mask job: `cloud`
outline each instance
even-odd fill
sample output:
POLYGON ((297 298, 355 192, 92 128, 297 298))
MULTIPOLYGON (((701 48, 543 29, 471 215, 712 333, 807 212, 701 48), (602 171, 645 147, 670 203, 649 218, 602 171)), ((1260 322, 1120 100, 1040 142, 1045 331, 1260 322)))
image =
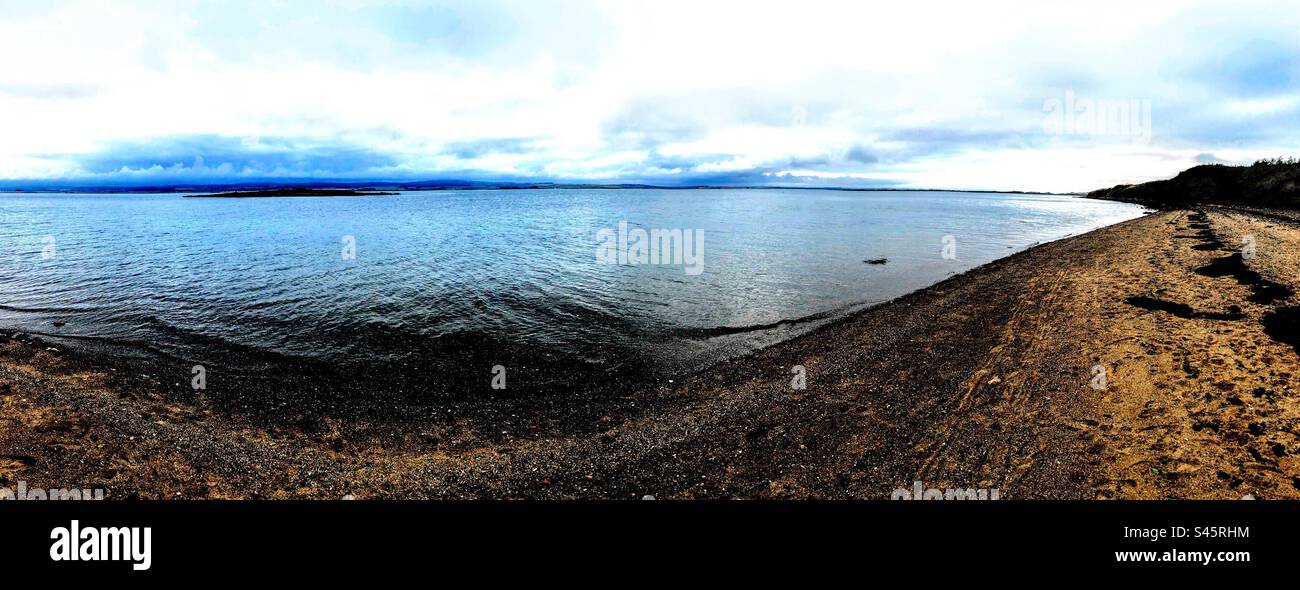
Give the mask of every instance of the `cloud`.
POLYGON ((42 154, 44 158, 64 162, 75 172, 67 177, 107 180, 131 180, 143 182, 199 180, 203 181, 246 180, 264 178, 369 178, 391 174, 400 161, 389 155, 342 143, 321 141, 304 141, 292 138, 232 137, 209 135, 190 135, 135 141, 113 142, 90 154, 42 154))
POLYGON ((845 159, 852 162, 867 164, 877 163, 880 159, 865 146, 855 145, 845 154, 845 159))
POLYGON ((1231 162, 1218 157, 1210 153, 1201 153, 1194 156, 1194 161, 1200 164, 1230 164, 1231 162))
POLYGON ((462 159, 469 159, 498 154, 527 154, 539 148, 533 147, 538 138, 493 138, 485 139, 453 142, 442 147, 443 153, 462 159))

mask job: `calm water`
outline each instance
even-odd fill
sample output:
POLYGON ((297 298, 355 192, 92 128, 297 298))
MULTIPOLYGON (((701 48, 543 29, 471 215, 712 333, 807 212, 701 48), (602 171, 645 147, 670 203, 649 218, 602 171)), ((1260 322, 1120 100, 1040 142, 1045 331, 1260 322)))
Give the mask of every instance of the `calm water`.
POLYGON ((0 194, 0 327, 53 337, 69 345, 108 346, 122 352, 241 372, 273 371, 282 361, 307 360, 342 367, 389 367, 407 371, 464 371, 489 378, 491 363, 527 366, 511 386, 529 381, 608 380, 625 373, 660 377, 795 335, 862 305, 883 301, 1033 245, 1142 215, 1137 206, 1057 196, 922 192, 858 192, 783 190, 523 190, 507 191, 415 192, 386 197, 259 199, 190 199, 175 195, 0 194), (597 231, 617 228, 621 220, 631 228, 679 228, 704 231, 703 272, 693 277, 680 265, 601 265, 596 261, 597 231), (344 258, 345 235, 355 239, 355 259, 344 258), (944 258, 945 236, 952 236, 956 259, 944 258), (567 368, 547 377, 545 366, 567 368), (863 263, 887 257, 884 266, 863 263))

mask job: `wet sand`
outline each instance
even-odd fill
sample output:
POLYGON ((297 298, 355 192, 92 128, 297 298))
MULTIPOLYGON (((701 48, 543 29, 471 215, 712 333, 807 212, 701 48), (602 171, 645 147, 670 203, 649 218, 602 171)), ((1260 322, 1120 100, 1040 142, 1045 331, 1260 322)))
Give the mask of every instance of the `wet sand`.
POLYGON ((105 487, 109 498, 474 498, 885 498, 898 487, 998 489, 1002 498, 1300 498, 1300 306, 1300 225, 1286 214, 1211 208, 1204 212, 1168 211, 1033 248, 829 325, 806 335, 657 387, 523 398, 503 392, 409 409, 403 418, 366 417, 295 410, 254 416, 198 396, 175 396, 158 379, 104 359, 59 349, 25 338, 0 338, 0 486, 23 480, 31 487, 105 487), (792 387, 794 365, 805 367, 806 389, 792 387), (1253 257, 1239 254, 1246 235, 1256 244, 1253 257))

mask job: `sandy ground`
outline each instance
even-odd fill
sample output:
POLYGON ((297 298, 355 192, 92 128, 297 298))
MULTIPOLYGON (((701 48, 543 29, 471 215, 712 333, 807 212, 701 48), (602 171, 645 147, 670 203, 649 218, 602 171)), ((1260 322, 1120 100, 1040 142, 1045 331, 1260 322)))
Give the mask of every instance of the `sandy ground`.
POLYGON ((417 419, 379 423, 320 415, 267 423, 194 399, 165 396, 152 381, 22 337, 0 340, 0 486, 25 480, 29 487, 105 487, 110 498, 463 498, 846 498, 883 499, 900 487, 997 489, 1003 498, 1300 498, 1300 342, 1294 289, 1300 281, 1300 225, 1284 216, 1212 208, 1204 213, 1172 210, 1031 249, 781 344, 656 388, 545 400, 493 399, 420 413, 417 419), (795 365, 806 368, 806 389, 792 387, 795 365), (1240 255, 1246 236, 1255 244, 1253 254, 1240 255))

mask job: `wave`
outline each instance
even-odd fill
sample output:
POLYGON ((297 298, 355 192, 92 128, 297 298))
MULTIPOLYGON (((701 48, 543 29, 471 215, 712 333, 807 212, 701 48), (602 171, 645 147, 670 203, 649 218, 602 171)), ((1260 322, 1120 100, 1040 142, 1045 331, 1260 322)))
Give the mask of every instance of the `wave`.
POLYGON ((87 313, 91 313, 99 310, 95 308, 59 307, 26 307, 0 304, 0 311, 4 311, 22 313, 70 314, 87 313))
POLYGON ((782 319, 774 322, 741 326, 720 326, 700 328, 698 327, 680 328, 673 330, 673 334, 688 338, 710 338, 768 330, 788 326, 794 326, 802 324, 835 318, 861 304, 854 304, 795 318, 782 319))

